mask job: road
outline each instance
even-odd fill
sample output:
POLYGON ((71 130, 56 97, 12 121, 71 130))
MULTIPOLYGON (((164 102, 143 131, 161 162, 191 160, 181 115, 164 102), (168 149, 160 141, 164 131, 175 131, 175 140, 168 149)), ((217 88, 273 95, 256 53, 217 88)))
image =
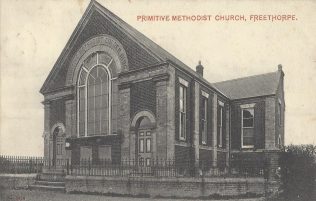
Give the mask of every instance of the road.
MULTIPOLYGON (((188 199, 175 199, 141 198, 119 197, 113 197, 98 195, 75 194, 69 194, 58 192, 29 190, 6 190, 0 192, 0 200, 3 201, 131 201, 137 201, 142 201, 146 200, 155 201, 166 201, 170 200, 177 201, 188 201, 188 199)), ((252 199, 231 199, 228 201, 264 201, 264 198, 254 198, 252 199)), ((226 201, 224 200, 219 200, 222 201, 226 201)), ((217 200, 212 200, 215 201, 217 200)))

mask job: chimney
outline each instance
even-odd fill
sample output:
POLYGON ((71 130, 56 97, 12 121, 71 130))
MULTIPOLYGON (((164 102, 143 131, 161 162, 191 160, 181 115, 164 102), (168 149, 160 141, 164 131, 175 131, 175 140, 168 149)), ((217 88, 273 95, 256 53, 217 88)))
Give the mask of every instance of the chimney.
POLYGON ((198 62, 200 63, 196 66, 196 70, 197 74, 198 74, 203 77, 203 71, 204 67, 201 65, 201 61, 198 62))
POLYGON ((280 63, 278 66, 278 71, 282 71, 282 65, 280 63))

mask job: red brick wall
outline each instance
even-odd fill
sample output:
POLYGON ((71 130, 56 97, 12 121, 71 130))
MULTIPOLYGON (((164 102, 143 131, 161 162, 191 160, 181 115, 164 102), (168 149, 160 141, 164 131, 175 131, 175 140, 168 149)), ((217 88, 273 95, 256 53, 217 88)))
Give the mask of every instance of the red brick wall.
POLYGON ((62 99, 58 99, 60 100, 55 100, 51 101, 50 106, 50 128, 51 128, 57 123, 63 123, 65 126, 65 101, 62 99))
POLYGON ((155 83, 151 80, 147 81, 138 82, 131 85, 131 93, 130 102, 131 100, 130 107, 130 116, 132 117, 138 112, 143 110, 147 110, 151 111, 155 116, 156 114, 156 88, 155 83))

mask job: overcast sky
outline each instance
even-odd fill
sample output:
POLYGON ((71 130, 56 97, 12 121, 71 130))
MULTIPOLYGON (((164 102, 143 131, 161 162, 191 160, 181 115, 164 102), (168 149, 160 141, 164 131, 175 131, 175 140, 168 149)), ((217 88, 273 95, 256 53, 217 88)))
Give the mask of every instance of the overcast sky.
MULTIPOLYGON (((211 82, 276 71, 278 64, 282 64, 285 75, 285 91, 286 109, 285 138, 286 144, 316 143, 316 91, 316 1, 224 1, 220 3, 215 1, 168 1, 156 2, 128 0, 120 1, 99 0, 100 3, 188 65, 194 69, 200 59, 205 68, 205 77, 211 82), (213 20, 204 22, 143 22, 137 21, 137 15, 218 15, 236 14, 247 16, 251 14, 287 14, 296 16, 298 20, 287 22, 273 22, 269 21, 261 22, 241 21, 217 22, 213 20)), ((43 155, 43 106, 40 102, 44 99, 39 90, 89 3, 87 0, 0 0, 1 58, 1 89, 0 154, 21 155, 43 155)))

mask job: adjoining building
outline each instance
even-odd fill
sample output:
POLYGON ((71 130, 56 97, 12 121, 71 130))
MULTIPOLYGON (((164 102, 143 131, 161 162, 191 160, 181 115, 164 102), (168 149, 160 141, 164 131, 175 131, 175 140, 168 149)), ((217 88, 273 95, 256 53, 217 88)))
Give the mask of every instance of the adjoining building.
POLYGON ((203 67, 201 62, 196 65, 196 72, 94 0, 89 5, 39 92, 44 95, 44 156, 56 165, 61 159, 70 159, 72 164, 76 164, 82 159, 90 158, 94 161, 106 159, 118 164, 123 159, 132 159, 144 166, 149 165, 153 159, 171 159, 180 164, 185 160, 198 167, 203 160, 204 167, 229 167, 233 158, 246 158, 246 159, 267 157, 270 153, 280 150, 284 143, 284 113, 285 109, 284 92, 284 75, 281 64, 275 72, 215 83, 211 83, 203 77, 203 67))

